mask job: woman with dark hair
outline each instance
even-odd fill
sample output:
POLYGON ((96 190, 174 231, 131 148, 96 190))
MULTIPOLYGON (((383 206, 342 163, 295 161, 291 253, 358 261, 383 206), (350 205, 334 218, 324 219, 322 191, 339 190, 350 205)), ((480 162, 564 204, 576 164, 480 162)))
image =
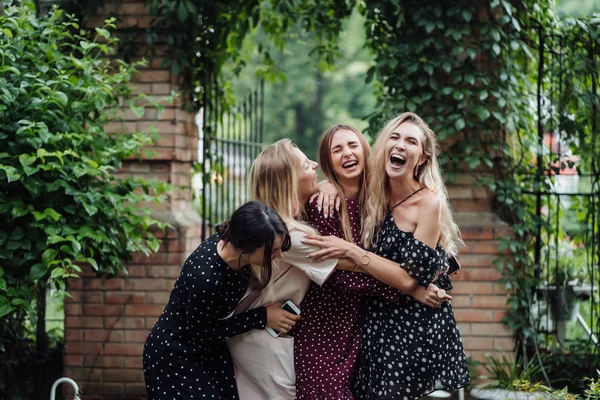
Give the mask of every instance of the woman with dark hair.
POLYGON ((294 325, 299 317, 282 310, 280 304, 255 308, 228 318, 250 285, 258 289, 265 287, 270 281, 272 273, 272 262, 290 248, 290 238, 286 225, 273 209, 260 202, 253 201, 243 205, 233 213, 230 220, 217 228, 217 233, 206 240, 188 257, 170 295, 170 299, 162 315, 152 330, 145 344, 143 356, 143 363, 148 399, 202 398, 231 400, 238 398, 231 357, 226 344, 227 338, 256 329, 263 329, 267 326, 274 329, 284 329, 294 325), (251 264, 260 266, 258 271, 252 271, 251 264))

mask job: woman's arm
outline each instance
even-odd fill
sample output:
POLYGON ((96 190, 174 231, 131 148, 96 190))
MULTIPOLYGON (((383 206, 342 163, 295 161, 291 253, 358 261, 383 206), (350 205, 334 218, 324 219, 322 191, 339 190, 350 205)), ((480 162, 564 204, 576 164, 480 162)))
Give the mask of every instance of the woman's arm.
POLYGON ((307 256, 317 262, 324 259, 335 258, 348 258, 361 270, 367 273, 376 279, 397 289, 403 292, 411 292, 418 283, 418 281, 410 276, 407 271, 400 267, 398 263, 364 250, 354 244, 339 238, 330 236, 324 237, 307 236, 302 242, 322 249, 307 255, 307 256))

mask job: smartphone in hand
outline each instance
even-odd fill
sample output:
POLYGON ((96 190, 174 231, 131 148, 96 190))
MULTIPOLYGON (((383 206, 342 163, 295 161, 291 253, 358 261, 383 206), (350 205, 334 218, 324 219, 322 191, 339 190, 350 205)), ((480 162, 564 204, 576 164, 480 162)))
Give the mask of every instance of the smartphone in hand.
MULTIPOLYGON (((282 308, 286 311, 295 315, 300 315, 300 309, 292 300, 288 300, 283 304, 282 308)), ((264 328, 274 337, 278 337, 281 333, 281 332, 271 328, 269 327, 264 328)))
POLYGON ((446 274, 449 275, 456 272, 461 269, 461 266, 456 257, 453 256, 448 259, 449 267, 449 268, 446 274))

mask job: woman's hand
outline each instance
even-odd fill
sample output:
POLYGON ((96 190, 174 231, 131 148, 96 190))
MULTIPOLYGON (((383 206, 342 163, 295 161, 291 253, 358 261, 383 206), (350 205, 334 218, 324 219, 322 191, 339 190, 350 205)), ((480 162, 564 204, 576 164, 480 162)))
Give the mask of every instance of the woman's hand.
POLYGON ((266 307, 267 313, 267 317, 266 326, 283 333, 287 334, 289 331, 296 323, 301 317, 288 312, 282 309, 282 304, 276 303, 266 307))
POLYGON ((317 196, 317 208, 319 212, 323 211, 323 216, 327 218, 335 213, 333 212, 335 211, 339 212, 341 201, 339 194, 335 186, 328 181, 323 181, 319 183, 319 191, 312 196, 310 200, 312 201, 315 196, 317 196))
POLYGON ((424 286, 417 285, 415 289, 409 294, 413 298, 423 304, 433 308, 437 308, 441 307, 441 304, 447 301, 453 299, 447 293, 443 299, 438 297, 438 291, 440 290, 437 286, 433 284, 429 284, 427 288, 422 287, 424 286))
POLYGON ((304 244, 312 245, 321 249, 309 254, 305 257, 311 258, 313 261, 318 262, 329 259, 351 258, 353 261, 357 258, 355 253, 360 252, 360 248, 352 243, 337 237, 333 236, 306 235, 302 242, 304 244))

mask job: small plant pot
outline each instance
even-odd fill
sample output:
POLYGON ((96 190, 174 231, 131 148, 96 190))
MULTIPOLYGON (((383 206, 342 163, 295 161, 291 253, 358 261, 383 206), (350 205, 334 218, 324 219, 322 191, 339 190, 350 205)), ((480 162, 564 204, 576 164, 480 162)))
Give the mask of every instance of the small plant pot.
POLYGON ((474 398, 484 400, 531 400, 548 399, 549 397, 548 393, 538 392, 528 392, 514 391, 502 389, 495 389, 477 388, 473 388, 469 394, 474 398))

